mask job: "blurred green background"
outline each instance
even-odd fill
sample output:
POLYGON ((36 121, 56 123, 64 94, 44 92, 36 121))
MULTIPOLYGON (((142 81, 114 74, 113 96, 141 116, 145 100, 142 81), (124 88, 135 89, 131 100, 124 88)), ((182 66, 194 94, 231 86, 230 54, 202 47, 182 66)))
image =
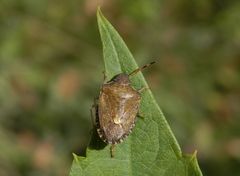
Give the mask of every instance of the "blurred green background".
POLYGON ((29 0, 0 0, 0 176, 6 176, 38 176, 42 175, 61 176, 68 175, 72 159, 71 153, 83 154, 90 138, 90 132, 92 125, 89 111, 94 97, 98 95, 99 89, 103 79, 102 71, 104 70, 102 56, 102 48, 96 22, 96 9, 98 5, 102 5, 102 11, 123 37, 140 66, 154 60, 158 63, 144 72, 147 80, 172 129, 185 153, 191 153, 197 148, 200 166, 204 175, 218 176, 235 175, 240 175, 240 5, 240 0, 175 0, 169 1, 147 0, 137 0, 133 1, 123 0, 68 0, 37 1, 29 0))

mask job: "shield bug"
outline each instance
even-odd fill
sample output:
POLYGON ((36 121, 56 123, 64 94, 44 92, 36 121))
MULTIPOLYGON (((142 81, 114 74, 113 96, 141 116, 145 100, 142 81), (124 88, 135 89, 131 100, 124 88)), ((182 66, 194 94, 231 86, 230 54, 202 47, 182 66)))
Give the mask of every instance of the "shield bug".
POLYGON ((131 85, 129 77, 130 77, 141 71, 146 68, 155 63, 156 62, 152 62, 144 66, 133 71, 129 74, 121 73, 115 76, 109 81, 103 84, 101 88, 100 94, 98 98, 98 102, 95 103, 96 126, 99 137, 106 143, 111 145, 110 149, 111 157, 113 157, 113 149, 116 144, 120 143, 130 134, 132 130, 135 125, 136 119, 139 109, 141 98, 141 92, 146 88, 144 87, 139 90, 134 89, 131 85))

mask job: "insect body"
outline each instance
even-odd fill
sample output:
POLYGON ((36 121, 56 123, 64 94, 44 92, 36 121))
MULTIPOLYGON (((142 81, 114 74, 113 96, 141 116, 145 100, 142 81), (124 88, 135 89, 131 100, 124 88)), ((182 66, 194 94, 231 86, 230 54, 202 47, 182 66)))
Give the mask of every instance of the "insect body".
POLYGON ((96 119, 97 131, 101 139, 106 143, 111 144, 111 157, 113 157, 113 149, 114 145, 122 142, 124 138, 128 136, 134 126, 135 126, 136 118, 139 109, 141 98, 141 94, 140 92, 144 89, 136 90, 132 87, 130 82, 129 77, 133 75, 147 67, 155 63, 153 62, 149 64, 135 70, 129 74, 121 73, 112 78, 109 82, 103 84, 100 93, 98 100, 98 104, 96 106, 96 119))

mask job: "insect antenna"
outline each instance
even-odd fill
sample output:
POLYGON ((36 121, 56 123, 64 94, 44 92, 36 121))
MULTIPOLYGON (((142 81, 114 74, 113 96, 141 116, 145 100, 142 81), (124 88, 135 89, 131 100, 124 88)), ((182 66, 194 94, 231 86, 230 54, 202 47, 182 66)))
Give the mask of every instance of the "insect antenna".
POLYGON ((141 71, 154 64, 155 63, 157 62, 154 61, 150 63, 143 66, 139 68, 138 68, 130 73, 129 76, 132 76, 141 71))

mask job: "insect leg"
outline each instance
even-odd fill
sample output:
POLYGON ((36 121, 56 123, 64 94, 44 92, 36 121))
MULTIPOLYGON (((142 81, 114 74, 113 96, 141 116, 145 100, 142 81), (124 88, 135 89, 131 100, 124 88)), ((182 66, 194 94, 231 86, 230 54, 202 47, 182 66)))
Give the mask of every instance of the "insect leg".
POLYGON ((94 116, 95 106, 93 104, 92 107, 90 109, 91 117, 92 125, 95 126, 95 118, 97 117, 94 116))
POLYGON ((155 63, 156 62, 152 62, 150 63, 145 65, 139 68, 138 68, 130 73, 129 76, 132 76, 141 71, 155 63))
POLYGON ((102 82, 106 83, 107 82, 107 78, 106 73, 105 71, 101 72, 103 73, 103 79, 104 81, 102 82))
POLYGON ((114 149, 115 145, 113 143, 110 147, 110 150, 111 158, 115 157, 114 156, 114 149))
POLYGON ((139 90, 136 90, 140 93, 141 93, 147 90, 151 90, 150 89, 149 87, 144 87, 140 88, 139 90))
POLYGON ((139 118, 144 119, 145 117, 143 115, 138 112, 137 114, 137 118, 138 116, 139 118))
POLYGON ((96 116, 97 104, 97 100, 99 99, 95 98, 94 97, 94 102, 90 110, 92 123, 93 126, 96 126, 96 116))

